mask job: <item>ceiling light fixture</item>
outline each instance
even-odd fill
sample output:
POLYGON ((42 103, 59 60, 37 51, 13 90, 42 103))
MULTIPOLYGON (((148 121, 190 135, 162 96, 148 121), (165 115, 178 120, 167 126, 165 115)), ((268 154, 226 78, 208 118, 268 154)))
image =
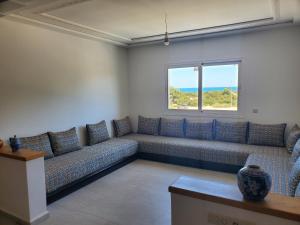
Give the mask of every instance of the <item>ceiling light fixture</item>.
POLYGON ((166 30, 164 40, 164 45, 167 46, 170 44, 168 34, 168 30, 167 19, 167 15, 165 12, 165 24, 166 30))

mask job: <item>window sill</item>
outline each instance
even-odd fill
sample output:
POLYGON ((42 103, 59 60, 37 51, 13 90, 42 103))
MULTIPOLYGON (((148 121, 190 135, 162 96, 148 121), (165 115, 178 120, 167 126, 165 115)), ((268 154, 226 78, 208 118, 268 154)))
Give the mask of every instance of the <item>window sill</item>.
POLYGON ((244 117, 241 113, 240 111, 232 112, 234 111, 210 111, 190 110, 178 110, 174 109, 174 110, 167 109, 163 114, 165 116, 175 116, 173 117, 179 116, 191 118, 210 118, 214 119, 221 118, 236 119, 240 119, 238 120, 244 119, 244 117))

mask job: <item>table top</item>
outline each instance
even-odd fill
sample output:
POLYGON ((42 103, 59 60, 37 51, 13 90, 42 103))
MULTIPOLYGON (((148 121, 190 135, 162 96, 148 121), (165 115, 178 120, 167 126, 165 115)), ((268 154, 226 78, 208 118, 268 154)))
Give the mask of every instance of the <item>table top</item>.
POLYGON ((0 148, 0 157, 10 158, 13 159, 21 161, 28 161, 36 159, 42 157, 46 156, 45 155, 43 152, 39 151, 35 151, 28 149, 21 149, 16 152, 12 152, 12 149, 10 148, 11 147, 7 145, 0 148))
POLYGON ((202 200, 226 205, 247 210, 282 218, 296 221, 300 221, 300 198, 295 198, 273 193, 269 193, 265 200, 260 202, 256 202, 248 201, 244 200, 242 195, 239 190, 237 184, 230 184, 214 181, 210 181, 202 179, 197 179, 183 176, 174 182, 169 188, 169 192, 193 198, 202 200))

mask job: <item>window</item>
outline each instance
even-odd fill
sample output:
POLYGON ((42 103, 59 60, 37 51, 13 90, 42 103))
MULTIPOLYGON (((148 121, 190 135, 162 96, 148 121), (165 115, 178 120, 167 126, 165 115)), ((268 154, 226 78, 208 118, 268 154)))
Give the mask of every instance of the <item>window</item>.
POLYGON ((238 72, 239 64, 229 64, 227 65, 203 65, 202 68, 202 110, 217 110, 238 111, 238 72))
POLYGON ((198 67, 184 67, 182 68, 172 68, 168 69, 168 108, 171 109, 198 110, 199 94, 199 71, 198 67))
POLYGON ((200 66, 168 68, 168 109, 187 110, 193 110, 214 111, 218 110, 233 111, 238 111, 239 87, 238 83, 239 75, 239 63, 220 63, 218 64, 204 64, 200 66))

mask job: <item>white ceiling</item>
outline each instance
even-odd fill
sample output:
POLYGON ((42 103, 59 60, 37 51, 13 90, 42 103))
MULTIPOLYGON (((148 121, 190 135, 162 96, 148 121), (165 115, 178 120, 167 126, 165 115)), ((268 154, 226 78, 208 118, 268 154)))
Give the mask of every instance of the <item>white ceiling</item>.
POLYGON ((268 0, 253 0, 249 1, 237 0, 174 0, 170 1, 156 0, 93 0, 48 12, 50 15, 97 29, 128 38, 136 38, 162 34, 165 32, 164 17, 166 11, 168 16, 169 32, 176 32, 211 27, 272 17, 271 9, 268 0))
POLYGON ((281 21, 284 19, 299 19, 300 15, 300 0, 193 0, 53 0, 9 0, 11 1, 23 3, 25 7, 15 11, 7 13, 8 18, 21 19, 25 21, 63 30, 95 39, 100 39, 124 45, 151 40, 156 40, 161 39, 165 31, 164 16, 166 12, 168 16, 168 30, 171 36, 173 32, 176 37, 187 36, 199 30, 203 33, 208 33, 212 31, 224 30, 227 26, 231 29, 247 27, 250 24, 260 24, 281 21))

